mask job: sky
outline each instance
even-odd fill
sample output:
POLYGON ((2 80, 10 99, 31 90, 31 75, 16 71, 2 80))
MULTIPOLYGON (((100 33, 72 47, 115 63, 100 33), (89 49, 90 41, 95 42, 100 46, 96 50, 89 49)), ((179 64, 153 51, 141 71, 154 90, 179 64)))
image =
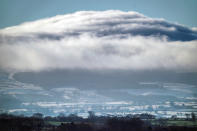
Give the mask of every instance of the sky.
POLYGON ((0 17, 1 21, 0 24, 0 28, 16 25, 20 24, 27 21, 32 21, 37 20, 43 18, 55 16, 60 14, 64 14, 71 13, 83 10, 107 10, 114 9, 112 10, 132 11, 136 11, 141 13, 147 16, 155 18, 163 18, 169 21, 175 22, 192 27, 197 27, 197 16, 196 18, 197 7, 196 9, 197 1, 195 0, 139 0, 54 0, 20 0, 20 2, 17 0, 0 0, 0 17))

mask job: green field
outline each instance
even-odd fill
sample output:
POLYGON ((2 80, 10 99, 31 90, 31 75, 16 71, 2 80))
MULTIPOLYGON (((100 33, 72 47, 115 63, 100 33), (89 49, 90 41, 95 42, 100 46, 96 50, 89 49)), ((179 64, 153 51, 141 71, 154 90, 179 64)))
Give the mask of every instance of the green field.
POLYGON ((160 125, 173 126, 185 126, 189 127, 193 126, 197 127, 197 121, 193 122, 195 121, 180 120, 163 120, 161 123, 160 120, 152 120, 151 123, 153 125, 158 125, 162 124, 160 125))
POLYGON ((49 125, 58 126, 62 124, 60 123, 67 123, 69 122, 64 122, 52 121, 46 121, 46 124, 51 124, 49 125))
POLYGON ((181 120, 183 121, 179 120, 168 120, 167 123, 168 126, 197 126, 197 121, 193 122, 194 121, 187 121, 181 120))
MULTIPOLYGON (((165 126, 183 126, 192 127, 190 126, 194 127, 193 126, 197 127, 197 121, 193 122, 194 121, 179 120, 164 120, 163 123, 165 126)), ((54 126, 58 126, 62 124, 60 123, 69 123, 67 122, 50 121, 46 121, 46 123, 54 126)), ((153 125, 157 125, 162 124, 158 121, 160 120, 152 120, 151 123, 153 125)))

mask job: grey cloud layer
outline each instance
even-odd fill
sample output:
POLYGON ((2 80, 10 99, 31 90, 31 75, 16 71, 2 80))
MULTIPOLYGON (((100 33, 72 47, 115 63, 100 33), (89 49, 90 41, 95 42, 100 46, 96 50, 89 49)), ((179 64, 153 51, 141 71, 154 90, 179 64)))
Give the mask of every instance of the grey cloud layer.
POLYGON ((188 70, 197 71, 197 65, 196 59, 197 53, 197 32, 195 28, 191 29, 181 25, 169 23, 162 19, 152 19, 141 14, 134 12, 108 11, 99 12, 89 11, 83 11, 72 14, 57 16, 32 22, 28 22, 17 26, 7 28, 0 30, 0 68, 7 71, 36 71, 56 69, 71 69, 75 68, 86 69, 120 69, 143 70, 158 69, 181 70, 188 70))

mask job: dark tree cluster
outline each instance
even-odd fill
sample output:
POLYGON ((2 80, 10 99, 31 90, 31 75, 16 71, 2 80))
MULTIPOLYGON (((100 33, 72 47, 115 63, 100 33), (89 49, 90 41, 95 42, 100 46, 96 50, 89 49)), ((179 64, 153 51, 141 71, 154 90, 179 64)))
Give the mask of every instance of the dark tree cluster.
POLYGON ((184 126, 168 126, 164 124, 162 124, 163 119, 157 119, 153 116, 149 114, 129 115, 122 117, 124 116, 95 116, 94 112, 89 112, 89 117, 87 118, 83 118, 73 114, 66 116, 64 114, 60 114, 60 115, 56 117, 46 116, 48 117, 43 117, 43 115, 39 113, 35 113, 30 117, 21 116, 17 116, 6 114, 0 114, 0 131, 197 131, 197 127, 195 126, 188 127, 184 126), (155 120, 159 122, 161 123, 157 125, 152 125, 150 122, 151 120, 155 120), (61 123, 58 125, 50 124, 50 122, 56 122, 61 123))
POLYGON ((39 118, 31 117, 16 116, 3 114, 3 115, 0 116, 0 131, 41 131, 43 129, 44 125, 44 120, 39 118))

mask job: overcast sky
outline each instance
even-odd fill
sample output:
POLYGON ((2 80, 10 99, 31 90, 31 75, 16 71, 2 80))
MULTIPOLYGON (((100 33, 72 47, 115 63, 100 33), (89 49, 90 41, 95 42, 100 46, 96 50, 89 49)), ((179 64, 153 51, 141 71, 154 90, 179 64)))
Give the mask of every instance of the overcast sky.
POLYGON ((19 0, 0 0, 0 17, 1 21, 0 24, 0 28, 6 27, 19 24, 27 21, 31 21, 43 18, 50 17, 61 14, 70 13, 83 10, 108 10, 113 9, 125 11, 136 11, 141 13, 147 16, 157 18, 163 18, 169 21, 175 22, 186 25, 192 27, 197 27, 197 19, 196 14, 197 10, 196 5, 197 7, 197 0, 19 0))

